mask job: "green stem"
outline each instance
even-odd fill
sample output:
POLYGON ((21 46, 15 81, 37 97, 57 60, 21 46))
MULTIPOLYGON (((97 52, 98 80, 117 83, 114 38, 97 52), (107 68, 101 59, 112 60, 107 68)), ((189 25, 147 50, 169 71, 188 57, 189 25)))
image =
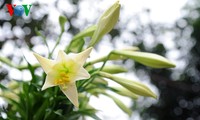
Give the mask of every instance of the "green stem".
MULTIPOLYGON (((17 65, 11 62, 8 58, 4 57, 0 57, 0 62, 1 62, 9 66, 10 67, 15 68, 19 70, 23 70, 28 69, 28 65, 17 65)), ((31 66, 34 68, 34 69, 39 67, 41 65, 37 64, 35 64, 31 66)))
POLYGON ((98 71, 101 71, 105 65, 107 61, 108 61, 110 57, 113 53, 114 52, 110 52, 104 61, 102 66, 101 67, 98 71))
POLYGON ((96 59, 86 63, 84 66, 85 67, 86 67, 93 64, 100 62, 104 62, 101 68, 100 69, 100 70, 104 67, 106 63, 109 59, 110 57, 113 53, 113 51, 111 52, 106 56, 104 56, 100 58, 96 59))
POLYGON ((62 31, 57 40, 55 45, 49 55, 48 58, 51 58, 53 53, 60 42, 61 40, 61 38, 64 32, 62 31))
POLYGON ((50 51, 49 47, 47 43, 46 37, 39 31, 37 27, 35 29, 36 35, 42 37, 42 39, 44 42, 44 43, 46 46, 48 50, 48 53, 50 53, 50 51))
POLYGON ((13 64, 8 58, 4 57, 1 57, 0 55, 0 60, 1 62, 6 64, 7 65, 11 67, 17 68, 17 65, 13 64))
POLYGON ((48 50, 49 55, 50 53, 50 49, 47 43, 46 38, 47 37, 42 37, 45 44, 48 50))
POLYGON ((86 67, 93 64, 100 62, 103 62, 107 57, 108 56, 103 56, 103 57, 96 59, 86 63, 84 66, 85 67, 86 67))
MULTIPOLYGON (((15 67, 19 70, 20 70, 28 69, 28 66, 26 65, 22 65, 15 67)), ((35 68, 33 69, 40 67, 40 64, 35 64, 31 66, 33 67, 31 68, 35 68)))
POLYGON ((96 61, 103 60, 104 61, 103 64, 100 69, 99 69, 91 75, 93 77, 87 81, 82 83, 80 86, 83 86, 85 88, 92 82, 101 70, 102 70, 106 63, 109 59, 111 55, 112 54, 114 53, 110 52, 108 56, 105 57, 107 58, 100 58, 99 60, 97 59, 96 61))
POLYGON ((70 52, 70 48, 73 43, 76 39, 73 38, 70 42, 68 46, 65 48, 65 52, 68 54, 70 52))
MULTIPOLYGON (((95 72, 91 74, 91 78, 87 80, 84 81, 79 85, 80 87, 79 88, 86 88, 90 82, 91 83, 94 79, 96 77, 96 74, 98 74, 98 72, 95 72), (82 87, 81 87, 82 86, 82 87)), ((80 91, 81 91, 81 90, 80 91)))

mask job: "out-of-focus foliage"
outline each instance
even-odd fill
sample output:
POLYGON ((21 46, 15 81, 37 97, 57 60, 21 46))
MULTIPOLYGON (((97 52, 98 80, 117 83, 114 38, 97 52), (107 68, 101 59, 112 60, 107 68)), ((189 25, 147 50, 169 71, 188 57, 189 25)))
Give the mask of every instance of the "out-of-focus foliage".
MULTIPOLYGON (((160 91, 160 95, 159 102, 156 104, 151 106, 145 111, 141 108, 143 119, 150 119, 154 118, 160 120, 199 120, 200 118, 200 73, 200 29, 200 5, 199 7, 200 2, 197 0, 192 1, 188 1, 188 4, 183 10, 186 14, 175 23, 174 26, 166 27, 165 25, 156 25, 152 23, 148 25, 153 29, 151 29, 155 39, 157 39, 157 36, 161 35, 164 33, 171 33, 174 35, 173 39, 175 48, 169 49, 166 45, 167 43, 157 44, 150 51, 162 54, 169 54, 172 56, 179 56, 176 60, 178 64, 176 69, 172 71, 168 70, 169 71, 163 70, 157 70, 149 69, 148 72, 153 84, 157 86, 160 91), (160 28, 159 26, 164 26, 160 28)), ((144 42, 141 42, 140 46, 144 46, 145 50, 144 42)), ((143 68, 137 65, 136 68, 143 68)))

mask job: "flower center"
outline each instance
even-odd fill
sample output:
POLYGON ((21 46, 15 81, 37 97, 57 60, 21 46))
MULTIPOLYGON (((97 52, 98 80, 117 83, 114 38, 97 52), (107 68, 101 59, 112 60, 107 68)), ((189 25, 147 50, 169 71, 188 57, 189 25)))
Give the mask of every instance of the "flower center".
POLYGON ((55 77, 54 84, 59 85, 64 85, 70 82, 72 77, 72 68, 71 63, 72 65, 71 61, 67 63, 68 62, 63 61, 59 63, 54 66, 54 68, 57 72, 56 79, 55 77))
POLYGON ((73 82, 73 80, 76 75, 76 71, 77 67, 80 67, 72 60, 68 60, 66 61, 64 60, 59 62, 53 66, 53 70, 57 71, 56 72, 54 80, 54 84, 57 85, 62 86, 66 86, 64 85, 71 83, 69 82, 73 82))
POLYGON ((55 80, 55 84, 58 85, 62 85, 70 82, 69 75, 68 76, 67 72, 61 72, 58 78, 58 79, 55 80))

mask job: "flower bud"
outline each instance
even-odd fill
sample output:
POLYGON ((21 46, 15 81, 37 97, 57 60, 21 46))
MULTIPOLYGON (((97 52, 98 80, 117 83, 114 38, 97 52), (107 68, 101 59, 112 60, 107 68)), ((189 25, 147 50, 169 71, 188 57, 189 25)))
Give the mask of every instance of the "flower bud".
POLYGON ((122 66, 118 65, 112 65, 108 66, 104 66, 102 70, 103 72, 112 73, 110 74, 115 74, 125 72, 129 71, 128 70, 122 66))
POLYGON ((156 54, 143 52, 131 51, 121 51, 117 50, 113 52, 115 54, 130 58, 144 65, 154 68, 168 68, 175 67, 175 65, 171 62, 165 58, 161 56, 156 54))
POLYGON ((144 96, 150 97, 157 98, 157 97, 148 87, 141 83, 130 80, 123 78, 115 76, 112 75, 104 72, 99 72, 99 75, 103 77, 107 78, 114 81, 115 82, 119 84, 127 89, 132 92, 139 95, 144 96))
POLYGON ((128 108, 122 101, 115 97, 111 95, 107 94, 104 95, 106 95, 112 99, 118 107, 130 116, 131 116, 132 112, 131 109, 128 108))
POLYGON ((108 85, 108 82, 102 78, 100 77, 95 77, 94 81, 92 82, 95 84, 99 84, 108 85))
POLYGON ((64 16, 59 16, 59 23, 61 28, 61 32, 64 32, 65 30, 65 23, 67 22, 67 18, 64 16))
POLYGON ((138 47, 132 46, 128 46, 120 50, 127 51, 138 51, 140 49, 138 47))
POLYGON ((109 9, 106 10, 100 18, 97 24, 97 29, 95 31, 89 44, 89 47, 93 46, 106 34, 111 31, 117 22, 119 17, 120 7, 119 1, 116 2, 116 3, 112 5, 109 9))
POLYGON ((133 93, 127 89, 123 87, 111 87, 115 90, 117 90, 115 92, 120 95, 127 97, 130 97, 132 99, 138 99, 138 95, 137 95, 133 93))

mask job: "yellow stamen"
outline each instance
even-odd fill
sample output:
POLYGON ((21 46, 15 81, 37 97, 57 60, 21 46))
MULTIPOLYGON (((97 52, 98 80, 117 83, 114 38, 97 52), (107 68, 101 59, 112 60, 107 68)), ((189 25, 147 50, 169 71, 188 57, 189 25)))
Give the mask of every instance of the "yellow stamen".
POLYGON ((70 82, 69 75, 68 77, 67 73, 62 72, 61 74, 60 72, 59 79, 56 79, 55 82, 56 85, 62 85, 70 82))

